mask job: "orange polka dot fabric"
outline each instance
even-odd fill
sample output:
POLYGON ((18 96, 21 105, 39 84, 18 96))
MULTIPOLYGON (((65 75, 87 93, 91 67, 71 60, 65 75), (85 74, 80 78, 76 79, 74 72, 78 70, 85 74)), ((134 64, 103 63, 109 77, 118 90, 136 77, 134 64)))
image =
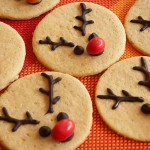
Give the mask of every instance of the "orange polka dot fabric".
MULTIPOLYGON (((83 77, 79 78, 81 82, 85 85, 88 90, 90 94, 92 99, 94 112, 93 113, 93 124, 92 126, 91 133, 83 144, 78 147, 77 150, 149 150, 150 148, 150 142, 140 142, 128 139, 125 138, 115 133, 115 132, 108 128, 99 115, 96 109, 96 107, 94 101, 96 84, 101 75, 102 74, 97 74, 99 75, 83 77)), ((34 55, 32 51, 32 33, 33 33, 36 26, 46 14, 45 14, 41 16, 30 20, 22 21, 11 21, 3 19, 0 19, 0 21, 4 22, 10 25, 18 31, 25 41, 27 54, 26 57, 24 66, 20 74, 20 77, 22 77, 32 73, 48 70, 38 62, 34 55)), ((134 4, 135 0, 84 0, 88 2, 93 2, 99 4, 108 8, 112 11, 119 17, 122 22, 123 23, 124 23, 124 19, 128 11, 133 4, 134 4)), ((138 56, 143 55, 137 51, 133 48, 131 44, 127 41, 126 48, 126 50, 124 54, 120 60, 135 56, 138 56)), ((65 4, 73 2, 81 2, 81 0, 61 0, 61 2, 55 7, 58 7, 65 4)), ((0 150, 4 150, 1 145, 0 150)))

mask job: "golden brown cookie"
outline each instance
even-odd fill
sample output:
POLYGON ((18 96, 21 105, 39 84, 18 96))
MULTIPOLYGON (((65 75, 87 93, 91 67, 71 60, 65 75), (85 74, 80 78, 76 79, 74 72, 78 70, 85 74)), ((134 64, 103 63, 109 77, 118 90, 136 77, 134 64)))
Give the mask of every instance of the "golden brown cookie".
POLYGON ((96 4, 88 2, 82 3, 77 2, 75 3, 71 3, 60 7, 54 10, 43 19, 37 26, 34 33, 33 38, 33 51, 40 62, 49 69, 70 74, 74 76, 80 76, 93 75, 99 73, 103 71, 120 58, 124 52, 126 39, 125 32, 123 27, 120 21, 116 15, 108 9, 96 4), (87 53, 86 48, 89 42, 89 37, 91 38, 92 33, 98 34, 96 35, 104 40, 106 45, 104 51, 101 55, 96 56, 92 56, 87 53), (76 46, 78 46, 78 50, 76 52, 76 46))
POLYGON ((99 113, 108 126, 115 131, 125 137, 141 141, 150 141, 150 118, 149 120, 150 114, 150 72, 149 73, 150 67, 150 57, 134 57, 119 62, 112 66, 103 74, 98 83, 96 89, 96 105, 99 113))
POLYGON ((125 19, 125 27, 128 39, 133 46, 138 50, 143 53, 147 55, 150 55, 150 49, 149 44, 150 40, 150 33, 149 35, 150 29, 150 10, 150 1, 148 0, 136 0, 135 4, 132 6, 127 15, 125 19))
POLYGON ((18 77, 18 75, 21 70, 23 66, 26 52, 25 50, 25 46, 24 42, 22 38, 17 31, 8 25, 4 23, 0 22, 0 59, 0 90, 4 89, 7 86, 13 81, 17 79, 18 77))
POLYGON ((24 20, 33 18, 37 17, 42 14, 53 8, 54 6, 60 2, 60 0, 41 0, 41 2, 37 4, 31 4, 26 2, 28 1, 24 0, 1 0, 0 3, 1 8, 0 11, 0 18, 4 18, 12 20, 24 20))
POLYGON ((43 73, 36 73, 22 78, 13 83, 4 94, 0 96, 0 140, 2 145, 8 149, 21 150, 72 150, 78 147, 86 138, 89 135, 92 123, 92 105, 90 96, 88 92, 81 82, 77 79, 69 75, 55 72, 47 72, 43 73), (64 139, 69 135, 67 131, 72 129, 72 124, 69 122, 69 126, 61 122, 60 121, 69 121, 70 118, 74 123, 75 127, 74 131, 74 136, 71 135, 72 139, 67 142, 59 142, 60 138, 59 135, 66 134, 63 138, 64 139), (61 112, 67 113, 69 117, 65 120, 64 115, 57 115, 61 112), (6 111, 11 118, 15 118, 10 121, 8 117, 6 111), (16 119, 25 121, 17 121, 13 121, 16 119), (48 130, 48 129, 52 130, 51 135, 48 130), (61 119, 63 120, 57 121, 57 118, 61 119), (22 123, 26 123, 23 125, 22 123), (62 126, 61 128, 60 123, 62 126))

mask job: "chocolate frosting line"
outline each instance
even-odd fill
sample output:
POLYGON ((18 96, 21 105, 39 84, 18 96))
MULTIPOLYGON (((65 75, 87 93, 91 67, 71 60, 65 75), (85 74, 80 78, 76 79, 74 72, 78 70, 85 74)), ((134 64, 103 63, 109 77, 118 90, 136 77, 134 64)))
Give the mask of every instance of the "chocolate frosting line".
POLYGON ((53 51, 57 48, 61 46, 74 47, 75 44, 71 42, 66 41, 63 37, 60 37, 60 42, 53 42, 48 35, 45 40, 39 40, 39 44, 45 44, 52 45, 51 50, 53 50, 53 51))
POLYGON ((113 106, 112 105, 112 109, 116 109, 119 105, 121 102, 144 102, 144 99, 141 97, 135 97, 131 95, 131 94, 124 90, 122 90, 122 92, 124 96, 119 96, 115 95, 111 89, 107 88, 108 95, 98 95, 97 98, 102 99, 108 99, 116 101, 115 102, 113 106))
POLYGON ((48 110, 46 114, 49 113, 53 113, 54 112, 53 107, 53 105, 57 103, 59 101, 60 97, 61 96, 56 96, 54 99, 53 95, 54 91, 53 93, 54 84, 55 84, 62 80, 63 79, 59 77, 55 79, 54 80, 52 75, 47 75, 46 73, 42 73, 40 74, 48 80, 49 88, 49 90, 46 90, 42 88, 39 89, 40 92, 48 96, 49 96, 49 106, 48 110))
POLYGON ((145 76, 145 81, 139 81, 138 84, 144 86, 148 87, 150 91, 150 73, 148 69, 148 67, 146 61, 142 56, 141 58, 141 66, 137 66, 133 67, 133 70, 136 70, 142 72, 145 76))
POLYGON ((86 5, 84 3, 80 3, 80 4, 82 11, 82 15, 80 16, 76 16, 76 20, 77 19, 82 22, 82 25, 80 26, 74 26, 75 29, 81 31, 83 36, 87 35, 86 34, 86 26, 90 24, 93 24, 95 22, 92 20, 88 20, 87 22, 86 18, 86 14, 90 13, 92 10, 91 8, 87 9, 86 10, 86 5))
POLYGON ((141 32, 148 28, 149 26, 150 28, 150 21, 146 20, 145 20, 140 16, 139 15, 137 20, 134 20, 134 19, 129 22, 134 23, 135 23, 143 25, 143 26, 140 30, 141 32))
POLYGON ((34 120, 29 112, 26 112, 26 114, 27 118, 23 120, 21 120, 11 117, 8 112, 6 108, 4 106, 2 109, 4 116, 0 116, 0 120, 7 121, 7 122, 15 124, 15 125, 12 130, 12 132, 13 132, 17 131, 20 126, 22 125, 31 124, 35 125, 41 123, 37 120, 34 120))

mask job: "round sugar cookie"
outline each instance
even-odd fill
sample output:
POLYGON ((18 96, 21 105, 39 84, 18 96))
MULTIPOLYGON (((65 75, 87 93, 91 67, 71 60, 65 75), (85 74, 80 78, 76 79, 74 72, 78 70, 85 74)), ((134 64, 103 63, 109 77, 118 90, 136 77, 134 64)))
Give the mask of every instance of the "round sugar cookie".
POLYGON ((49 69, 70 74, 76 76, 80 76, 93 75, 99 73, 103 71, 118 60, 124 52, 126 39, 125 32, 123 27, 120 21, 116 15, 108 9, 96 4, 88 2, 82 3, 77 2, 75 3, 71 3, 60 7, 54 10, 43 19, 37 26, 34 33, 33 38, 33 51, 40 62, 49 69), (102 55, 97 56, 93 56, 89 55, 86 51, 87 44, 89 43, 89 38, 92 33, 94 33, 105 41, 106 46, 102 55), (76 46, 80 46, 79 47, 76 53, 79 55, 75 54, 74 50, 76 46), (82 53, 82 48, 84 49, 84 53, 82 53), (79 30, 74 28, 80 28, 79 30))
POLYGON ((27 3, 26 0, 0 0, 0 7, 1 5, 0 14, 0 18, 3 18, 13 20, 24 20, 33 18, 37 17, 51 9, 57 4, 61 1, 59 0, 43 0, 39 3, 35 5, 27 3))
POLYGON ((26 52, 25 51, 25 46, 24 42, 22 38, 17 31, 8 25, 4 23, 0 22, 0 59, 0 90, 4 89, 7 86, 13 81, 17 79, 18 77, 18 75, 21 70, 23 66, 26 52))
POLYGON ((108 126, 119 134, 123 135, 125 137, 141 141, 150 141, 150 125, 149 127, 150 121, 150 94, 150 57, 134 57, 119 62, 109 68, 102 76, 99 80, 96 89, 96 105, 99 113, 108 126), (149 110, 149 114, 145 114, 145 107, 144 112, 140 109, 146 104, 148 104, 149 110))
MULTIPOLYGON (((77 79, 69 75, 55 72, 45 72, 43 73, 36 73, 22 78, 13 83, 4 94, 0 96, 0 116, 6 118, 4 111, 7 111, 10 116, 16 119, 23 120, 28 118, 25 114, 28 110, 32 118, 31 120, 35 120, 40 122, 34 122, 38 124, 28 124, 22 125, 14 132, 11 130, 17 125, 6 121, 0 120, 0 138, 1 144, 8 149, 21 150, 72 150, 78 147, 82 143, 83 143, 87 136, 89 135, 92 123, 92 105, 90 96, 88 92, 82 83, 77 79), (54 126, 58 125, 57 117, 60 112, 63 112, 68 114, 70 120, 71 120, 75 123, 74 135, 70 141, 66 142, 60 142, 54 139, 54 136, 50 135, 46 137, 42 137, 39 133, 39 129, 44 126, 50 127, 53 132, 54 126)), ((63 126, 60 130, 66 129, 66 126, 63 126)), ((58 136, 62 133, 57 132, 58 136)), ((68 127, 68 129, 72 127, 68 127)))
POLYGON ((148 0, 136 0, 135 4, 133 5, 127 14, 126 18, 125 19, 125 28, 127 36, 128 39, 133 46, 139 51, 147 55, 150 55, 150 49, 149 45, 150 39, 150 33, 149 35, 150 29, 150 15, 149 17, 150 11, 150 1, 148 0))

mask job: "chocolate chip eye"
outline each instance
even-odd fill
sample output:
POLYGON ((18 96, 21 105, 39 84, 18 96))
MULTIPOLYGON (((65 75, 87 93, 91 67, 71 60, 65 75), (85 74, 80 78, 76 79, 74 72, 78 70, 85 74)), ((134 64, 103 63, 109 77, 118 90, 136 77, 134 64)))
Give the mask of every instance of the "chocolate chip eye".
POLYGON ((142 105, 141 110, 144 114, 150 114, 150 104, 147 103, 147 104, 142 105))
POLYGON ((69 117, 67 113, 61 112, 57 115, 57 121, 59 121, 63 119, 68 119, 69 117))
POLYGON ((99 36, 95 33, 94 33, 90 34, 90 35, 88 39, 90 41, 92 39, 96 37, 97 37, 99 36))
POLYGON ((51 129, 47 126, 42 126, 39 130, 39 132, 40 136, 44 137, 48 137, 51 133, 51 129))
POLYGON ((80 55, 84 53, 84 48, 80 46, 76 46, 74 49, 74 53, 77 55, 80 55))

